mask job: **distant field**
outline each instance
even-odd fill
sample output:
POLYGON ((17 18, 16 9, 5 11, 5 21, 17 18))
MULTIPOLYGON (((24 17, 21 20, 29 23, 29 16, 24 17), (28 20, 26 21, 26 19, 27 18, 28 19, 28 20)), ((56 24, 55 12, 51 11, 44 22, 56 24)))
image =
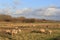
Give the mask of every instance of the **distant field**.
POLYGON ((7 22, 0 22, 0 26, 29 26, 33 25, 40 26, 38 25, 42 26, 46 26, 44 25, 49 26, 58 26, 56 25, 60 26, 60 23, 19 23, 7 22))
POLYGON ((0 40, 54 40, 52 39, 58 36, 60 36, 60 23, 17 23, 5 22, 0 22, 0 29, 5 28, 11 28, 18 27, 23 31, 21 32, 16 35, 15 34, 13 38, 11 35, 7 35, 3 33, 0 33, 0 40), (35 32, 31 33, 32 30, 38 30, 42 28, 47 29, 49 29, 53 31, 51 35, 42 33, 37 33, 35 32), (11 38, 12 37, 12 39, 8 39, 11 38))

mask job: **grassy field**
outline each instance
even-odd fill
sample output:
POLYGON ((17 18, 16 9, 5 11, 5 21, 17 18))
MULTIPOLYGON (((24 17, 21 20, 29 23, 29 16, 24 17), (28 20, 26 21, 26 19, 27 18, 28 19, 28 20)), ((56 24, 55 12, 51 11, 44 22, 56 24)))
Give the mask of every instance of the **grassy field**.
POLYGON ((55 37, 60 36, 60 23, 14 23, 8 22, 10 23, 6 22, 0 22, 0 29, 5 28, 5 29, 8 28, 6 29, 10 28, 19 27, 22 31, 12 37, 12 36, 4 33, 0 33, 0 40, 53 40, 55 37), (37 32, 39 33, 35 32, 30 32, 33 30, 38 31, 40 28, 49 29, 53 31, 51 35, 49 33, 45 34, 46 33, 41 33, 37 32))

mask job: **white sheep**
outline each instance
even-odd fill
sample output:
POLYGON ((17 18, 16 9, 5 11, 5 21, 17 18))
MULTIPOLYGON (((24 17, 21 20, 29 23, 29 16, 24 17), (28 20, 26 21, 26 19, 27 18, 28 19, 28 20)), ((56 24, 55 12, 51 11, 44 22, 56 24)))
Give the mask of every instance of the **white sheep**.
POLYGON ((7 32, 11 32, 11 30, 7 29, 8 30, 4 30, 7 32))
POLYGON ((18 32, 21 32, 23 30, 19 29, 18 28, 18 32))
POLYGON ((8 30, 5 30, 5 33, 12 35, 12 33, 10 29, 6 29, 8 30))
POLYGON ((22 31, 20 30, 22 29, 18 29, 18 27, 13 28, 15 29, 9 29, 5 30, 5 32, 12 35, 13 36, 22 31))
POLYGON ((40 29, 40 32, 43 33, 49 33, 51 35, 52 34, 52 30, 46 29, 48 30, 44 29, 40 29))
POLYGON ((12 29, 11 34, 12 32, 12 36, 16 35, 18 32, 18 30, 14 29, 12 29))
POLYGON ((46 33, 46 30, 44 29, 40 29, 41 34, 42 33, 46 33))
POLYGON ((51 35, 52 34, 52 30, 48 30, 49 34, 51 35))

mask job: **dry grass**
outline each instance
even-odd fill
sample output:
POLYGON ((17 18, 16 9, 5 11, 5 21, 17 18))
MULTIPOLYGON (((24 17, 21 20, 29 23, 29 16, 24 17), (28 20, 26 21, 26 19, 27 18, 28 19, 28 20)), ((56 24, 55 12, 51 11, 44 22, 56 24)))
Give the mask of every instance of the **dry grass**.
POLYGON ((13 29, 15 27, 20 27, 18 28, 22 30, 22 32, 20 32, 12 37, 12 35, 6 34, 2 32, 0 32, 0 40, 52 40, 54 37, 59 36, 60 36, 60 23, 14 23, 8 22, 10 23, 4 22, 0 22, 0 29, 10 29, 8 28, 13 29), (53 30, 52 34, 50 36, 49 33, 45 34, 46 33, 40 33, 39 31, 41 28, 53 30), (31 33, 31 31, 33 31, 34 29, 35 32, 31 33), (33 27, 33 25, 34 25, 34 26, 33 27), (36 32, 36 31, 37 31, 38 32, 36 32))

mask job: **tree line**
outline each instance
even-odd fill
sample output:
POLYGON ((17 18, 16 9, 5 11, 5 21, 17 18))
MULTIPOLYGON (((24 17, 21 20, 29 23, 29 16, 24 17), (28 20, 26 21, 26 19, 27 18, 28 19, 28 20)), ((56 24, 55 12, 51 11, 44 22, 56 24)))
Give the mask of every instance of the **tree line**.
POLYGON ((9 15, 0 15, 0 21, 9 22, 16 22, 27 23, 35 23, 44 22, 42 23, 46 22, 44 23, 49 22, 56 22, 54 21, 44 19, 40 19, 32 18, 26 18, 22 16, 23 17, 13 17, 9 15))

